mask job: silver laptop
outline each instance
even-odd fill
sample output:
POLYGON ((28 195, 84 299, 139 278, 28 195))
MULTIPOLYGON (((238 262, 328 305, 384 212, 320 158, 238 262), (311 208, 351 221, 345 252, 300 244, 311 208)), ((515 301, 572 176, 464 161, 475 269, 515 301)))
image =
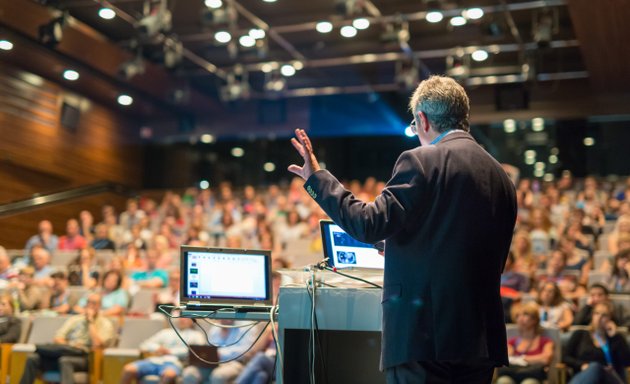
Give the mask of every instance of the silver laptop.
POLYGON ((181 255, 180 304, 186 306, 185 310, 192 311, 216 311, 225 309, 239 311, 270 311, 273 302, 271 280, 271 251, 267 250, 216 248, 181 246, 181 255))

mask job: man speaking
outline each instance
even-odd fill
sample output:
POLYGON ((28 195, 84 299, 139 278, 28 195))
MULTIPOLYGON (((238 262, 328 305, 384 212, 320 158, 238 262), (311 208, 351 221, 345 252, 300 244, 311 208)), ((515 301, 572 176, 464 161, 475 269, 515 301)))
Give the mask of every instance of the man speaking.
POLYGON ((357 199, 329 172, 320 169, 310 141, 304 130, 297 129, 291 142, 304 160, 304 166, 290 165, 289 170, 306 180, 304 187, 335 223, 359 241, 370 243, 386 240, 384 273, 381 369, 386 370, 387 383, 490 383, 494 367, 507 364, 507 347, 503 313, 499 291, 501 274, 509 248, 516 217, 516 202, 514 186, 498 162, 480 147, 469 133, 469 100, 463 88, 451 78, 433 76, 419 84, 411 99, 410 109, 413 113, 412 129, 422 145, 402 153, 396 162, 391 179, 375 201, 369 203, 357 199))

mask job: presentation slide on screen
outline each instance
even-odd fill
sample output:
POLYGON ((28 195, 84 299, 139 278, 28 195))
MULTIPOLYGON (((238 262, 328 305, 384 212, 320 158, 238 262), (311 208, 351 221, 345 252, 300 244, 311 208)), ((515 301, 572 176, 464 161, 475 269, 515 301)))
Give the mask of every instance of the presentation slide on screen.
POLYGON ((214 253, 192 252, 188 256, 187 285, 188 297, 197 298, 242 298, 265 299, 266 295, 265 268, 265 257, 258 255, 246 255, 214 253))
POLYGON ((338 268, 367 268, 380 269, 384 268, 384 257, 380 255, 373 245, 360 242, 354 239, 344 231, 338 225, 328 225, 330 244, 326 244, 329 248, 329 253, 334 259, 334 265, 338 268))

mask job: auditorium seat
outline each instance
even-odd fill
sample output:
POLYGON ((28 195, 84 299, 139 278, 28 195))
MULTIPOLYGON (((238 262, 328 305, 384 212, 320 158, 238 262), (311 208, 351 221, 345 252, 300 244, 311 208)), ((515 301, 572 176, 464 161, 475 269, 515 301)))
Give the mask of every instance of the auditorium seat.
POLYGON ((105 349, 103 353, 103 384, 112 384, 119 383, 124 365, 141 357, 139 347, 141 343, 162 329, 166 326, 165 320, 161 318, 157 319, 139 318, 125 317, 123 321, 122 327, 117 347, 105 349))

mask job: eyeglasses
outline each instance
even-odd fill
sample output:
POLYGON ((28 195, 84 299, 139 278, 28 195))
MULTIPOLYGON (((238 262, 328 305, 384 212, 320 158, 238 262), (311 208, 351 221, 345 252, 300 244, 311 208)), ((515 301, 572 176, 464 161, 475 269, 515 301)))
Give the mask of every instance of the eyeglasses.
POLYGON ((414 118, 410 123, 408 127, 411 131, 413 134, 417 134, 417 130, 416 121, 414 118))

